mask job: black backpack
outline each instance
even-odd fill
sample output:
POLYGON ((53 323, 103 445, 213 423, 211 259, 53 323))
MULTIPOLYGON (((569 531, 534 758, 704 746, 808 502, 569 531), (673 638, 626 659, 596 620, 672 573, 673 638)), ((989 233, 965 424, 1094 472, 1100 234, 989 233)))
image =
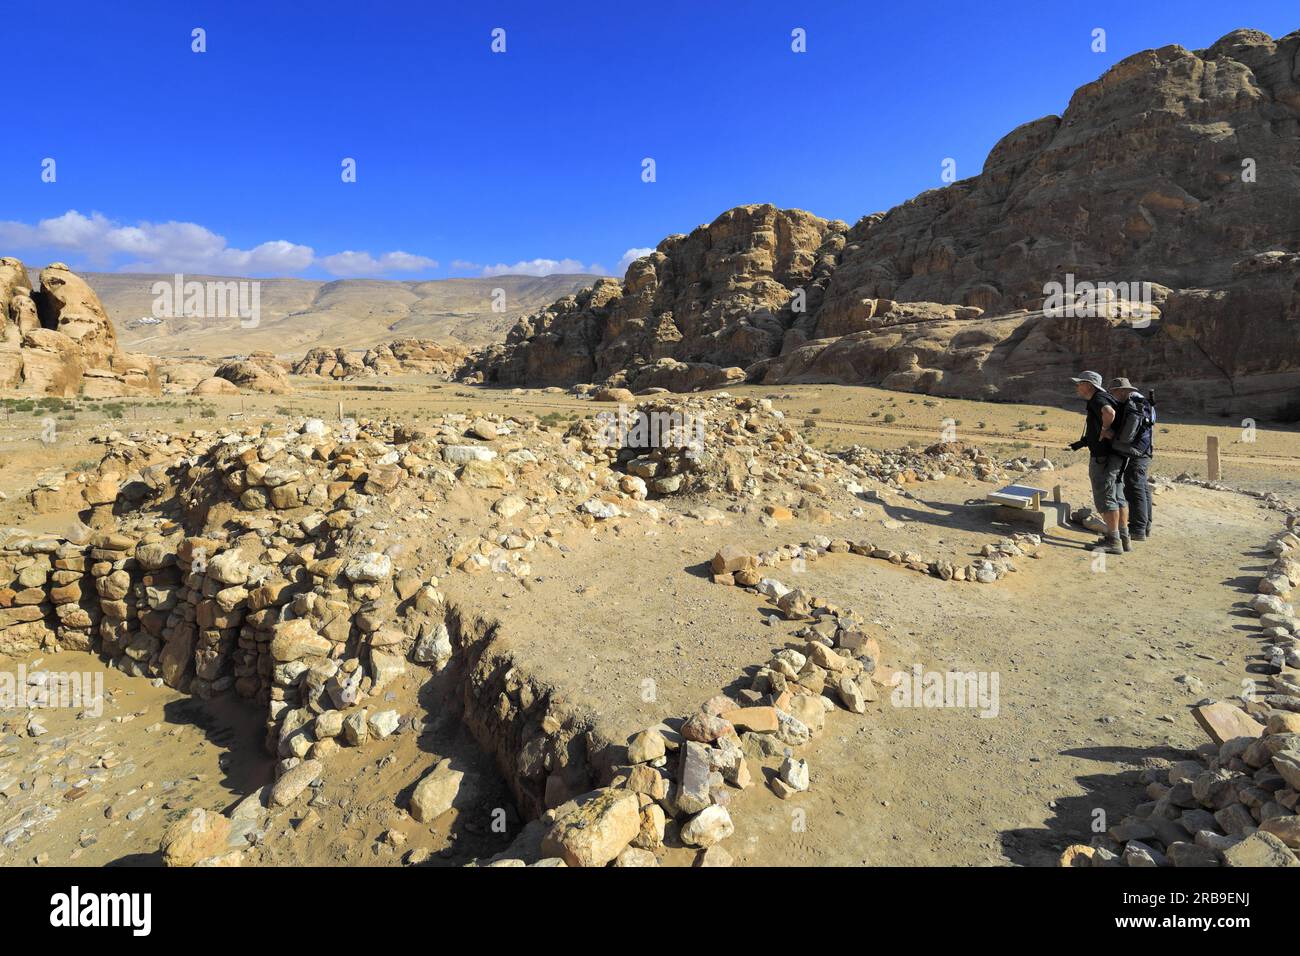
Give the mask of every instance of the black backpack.
POLYGON ((1119 421, 1114 430, 1114 437, 1111 443, 1113 451, 1120 455, 1131 457, 1145 456, 1150 453, 1152 446, 1152 431, 1154 423, 1150 404, 1136 395, 1131 395, 1119 407, 1119 421))

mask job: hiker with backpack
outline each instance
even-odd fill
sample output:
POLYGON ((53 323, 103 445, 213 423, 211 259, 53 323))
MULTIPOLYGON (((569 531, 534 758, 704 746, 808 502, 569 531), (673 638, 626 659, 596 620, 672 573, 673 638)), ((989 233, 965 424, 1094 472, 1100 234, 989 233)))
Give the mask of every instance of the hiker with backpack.
POLYGON ((1151 400, 1144 396, 1126 378, 1118 377, 1110 382, 1110 392, 1120 404, 1119 420, 1112 443, 1113 450, 1127 457, 1128 463, 1123 472, 1125 496, 1129 503, 1128 530, 1132 541, 1145 541, 1151 533, 1151 498, 1148 476, 1153 453, 1153 429, 1156 417, 1153 392, 1151 400))
POLYGON ((1095 507, 1104 522, 1105 534, 1087 547, 1091 550, 1098 550, 1117 555, 1131 550, 1130 535, 1128 527, 1128 506, 1122 478, 1127 459, 1112 449, 1113 430, 1119 415, 1119 402, 1104 389, 1101 375, 1094 371, 1085 371, 1073 379, 1078 396, 1086 400, 1085 432, 1080 440, 1068 446, 1075 451, 1087 447, 1089 454, 1089 475, 1095 507))

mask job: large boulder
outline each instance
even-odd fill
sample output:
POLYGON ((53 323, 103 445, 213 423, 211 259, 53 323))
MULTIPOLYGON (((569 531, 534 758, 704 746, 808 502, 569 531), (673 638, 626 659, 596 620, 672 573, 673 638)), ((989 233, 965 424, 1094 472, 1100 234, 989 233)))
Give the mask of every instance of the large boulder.
POLYGON ((410 800, 410 812, 415 821, 428 823, 454 807, 460 806, 474 797, 472 778, 467 778, 465 772, 451 768, 451 759, 444 759, 417 783, 410 800))
POLYGON ((201 380, 191 388, 189 394, 200 396, 229 395, 240 395, 240 388, 229 379, 214 376, 201 380))
POLYGON ((161 843, 163 862, 170 867, 187 867, 194 866, 229 852, 229 843, 231 828, 231 821, 220 814, 204 809, 194 809, 172 824, 164 834, 161 843))
POLYGON ((118 349, 115 329, 98 297, 86 282, 71 272, 64 263, 52 263, 40 273, 40 290, 34 295, 42 327, 59 331, 74 342, 87 366, 98 368, 109 368, 118 349))
POLYGON ((542 856, 561 857, 568 866, 603 866, 616 858, 640 833, 640 813, 638 795, 630 790, 602 789, 585 794, 558 808, 553 822, 543 838, 541 846, 542 856))
POLYGON ((255 353, 243 359, 233 359, 222 364, 216 369, 214 376, 225 380, 242 389, 272 394, 286 394, 293 390, 284 368, 274 357, 264 353, 255 353))
POLYGON ((23 262, 7 257, 0 260, 0 387, 38 394, 102 398, 136 394, 157 395, 161 390, 155 361, 150 357, 120 351, 113 325, 95 292, 63 263, 53 263, 41 272, 38 288, 32 289, 23 262))

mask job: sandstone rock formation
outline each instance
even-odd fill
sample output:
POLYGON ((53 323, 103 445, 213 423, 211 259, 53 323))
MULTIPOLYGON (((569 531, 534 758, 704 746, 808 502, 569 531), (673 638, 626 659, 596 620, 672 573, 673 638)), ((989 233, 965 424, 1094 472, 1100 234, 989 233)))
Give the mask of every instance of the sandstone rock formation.
POLYGON ((96 294, 63 263, 53 263, 41 272, 38 290, 32 288, 21 260, 0 257, 0 389, 64 396, 111 397, 133 394, 159 394, 160 388, 153 359, 120 351, 114 329, 96 294))
POLYGON ((157 361, 158 372, 164 394, 186 394, 191 392, 200 382, 212 378, 216 366, 205 361, 189 359, 176 359, 168 357, 159 357, 157 361))
MULTIPOLYGON (((216 369, 213 377, 225 380, 243 389, 274 394, 286 394, 293 390, 288 378, 285 365, 269 353, 255 352, 245 358, 228 360, 216 369)), ((207 389, 206 394, 216 394, 215 389, 200 382, 196 389, 201 386, 207 389)))
POLYGON ((1129 57, 1075 93, 1063 115, 1041 118, 1013 130, 993 148, 980 175, 925 193, 886 213, 869 215, 852 226, 770 206, 740 206, 688 235, 666 238, 652 255, 633 263, 621 285, 609 279, 521 321, 503 343, 475 355, 462 372, 487 383, 553 385, 604 380, 633 387, 714 387, 727 366, 743 366, 750 381, 866 383, 939 395, 1039 402, 1071 400, 1066 374, 1085 366, 1154 386, 1188 410, 1295 415, 1300 360, 1300 31, 1277 40, 1256 31, 1237 30, 1200 52, 1172 45, 1129 57), (1083 283, 1124 283, 1112 295, 1047 301, 1053 282, 1071 290, 1083 283), (684 379, 655 370, 664 358, 707 367, 684 379))
POLYGON ((293 367, 294 374, 319 376, 338 380, 410 372, 444 375, 450 377, 467 353, 463 348, 426 339, 399 339, 361 352, 344 348, 312 348, 293 367))
POLYGON ((240 395, 240 388, 230 380, 213 375, 194 384, 188 394, 199 396, 226 395, 240 395))
POLYGON ((503 345, 487 349, 477 363, 487 382, 557 385, 604 379, 620 372, 633 389, 661 384, 662 370, 654 372, 643 386, 639 377, 663 358, 718 367, 750 365, 756 357, 777 354, 792 320, 789 303, 792 288, 810 282, 832 268, 832 252, 846 227, 798 210, 782 210, 766 205, 738 207, 688 235, 669 236, 652 254, 631 264, 622 285, 612 279, 600 280, 589 290, 567 296, 516 325, 503 345))

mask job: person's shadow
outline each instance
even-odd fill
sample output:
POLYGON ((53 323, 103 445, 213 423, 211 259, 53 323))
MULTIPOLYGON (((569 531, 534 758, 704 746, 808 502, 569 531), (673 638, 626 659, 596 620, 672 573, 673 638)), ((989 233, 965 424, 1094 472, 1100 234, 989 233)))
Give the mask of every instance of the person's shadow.
POLYGON ((901 521, 918 522, 942 529, 980 534, 996 534, 1006 536, 1019 531, 1028 531, 1039 534, 1044 543, 1077 550, 1085 548, 1085 543, 1065 536, 1059 532, 1077 530, 1068 524, 1070 505, 1066 502, 1042 502, 1040 506, 1047 510, 1048 517, 1043 530, 1004 522, 995 523, 993 519, 993 505, 981 499, 968 499, 959 505, 916 498, 926 509, 908 507, 900 504, 882 503, 881 507, 887 517, 901 521))
POLYGON ((1012 863, 1023 866, 1057 866, 1061 852, 1071 844, 1090 844, 1097 831, 1093 828, 1103 823, 1102 832, 1117 824, 1147 798, 1140 780, 1142 771, 1138 766, 1144 758, 1161 758, 1171 761, 1194 759, 1193 753, 1170 747, 1101 746, 1070 749, 1061 752, 1062 756, 1077 757, 1126 766, 1111 772, 1085 773, 1075 779, 1085 791, 1082 795, 1058 797, 1053 801, 1054 816, 1041 827, 1023 827, 1004 830, 1001 834, 1002 852, 1012 863))

